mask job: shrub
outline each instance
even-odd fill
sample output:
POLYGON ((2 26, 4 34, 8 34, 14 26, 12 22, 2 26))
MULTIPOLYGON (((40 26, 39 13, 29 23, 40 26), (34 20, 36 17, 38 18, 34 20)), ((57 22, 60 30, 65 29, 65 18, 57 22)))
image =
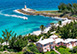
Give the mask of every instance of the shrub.
POLYGON ((55 49, 58 50, 60 48, 56 46, 55 45, 55 49))
POLYGON ((11 52, 15 51, 12 49, 7 49, 7 51, 11 52))
POLYGON ((3 47, 3 50, 7 50, 8 48, 7 44, 6 46, 5 44, 3 47))
POLYGON ((66 48, 66 46, 59 46, 59 48, 66 48))

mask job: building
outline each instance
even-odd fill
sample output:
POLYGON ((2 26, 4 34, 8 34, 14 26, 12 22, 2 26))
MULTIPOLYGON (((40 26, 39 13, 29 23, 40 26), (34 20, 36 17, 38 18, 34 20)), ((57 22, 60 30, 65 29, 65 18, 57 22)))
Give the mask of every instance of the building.
POLYGON ((59 47, 60 46, 66 46, 66 47, 71 49, 75 46, 77 46, 77 39, 73 39, 67 38, 69 39, 62 39, 57 37, 59 36, 53 35, 51 36, 50 37, 50 38, 38 41, 36 44, 37 48, 40 52, 45 52, 49 51, 54 48, 55 48, 55 46, 59 47))
POLYGON ((51 48, 53 48, 54 44, 53 46, 54 43, 54 40, 52 39, 45 39, 41 41, 38 41, 36 45, 38 50, 41 52, 43 52, 50 51, 51 48), (51 44, 52 46, 50 47, 51 44))
POLYGON ((27 8, 25 4, 24 10, 25 9, 27 8))

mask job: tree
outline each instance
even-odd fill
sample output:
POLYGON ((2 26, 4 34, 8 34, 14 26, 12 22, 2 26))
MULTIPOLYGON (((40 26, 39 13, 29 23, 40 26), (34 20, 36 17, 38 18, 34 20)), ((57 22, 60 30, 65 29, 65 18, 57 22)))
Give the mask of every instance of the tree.
POLYGON ((50 23, 51 25, 50 31, 52 32, 52 31, 56 30, 56 28, 54 24, 55 23, 50 23))
POLYGON ((3 39, 6 43, 7 46, 7 43, 13 35, 14 32, 10 31, 9 32, 6 28, 5 31, 2 31, 3 34, 2 35, 3 39))
POLYGON ((62 11, 64 14, 69 13, 72 15, 77 15, 77 3, 69 4, 71 3, 67 4, 61 3, 58 7, 59 11, 62 11))
POLYGON ((77 46, 73 48, 72 53, 77 53, 77 46))
POLYGON ((57 29, 56 33, 60 33, 60 26, 58 26, 57 29))
POLYGON ((23 47, 25 47, 28 43, 29 42, 20 35, 19 36, 15 37, 17 36, 12 37, 10 41, 9 40, 9 44, 10 48, 15 50, 16 51, 21 51, 23 47))
POLYGON ((39 53, 39 52, 35 44, 32 43, 30 44, 25 48, 27 48, 26 51, 34 53, 39 53))
POLYGON ((4 41, 1 37, 0 39, 1 45, 4 41))
POLYGON ((67 24, 62 27, 59 27, 58 25, 56 33, 59 33, 61 36, 61 38, 66 38, 64 39, 71 38, 76 38, 77 36, 77 22, 72 22, 68 24, 67 24))
POLYGON ((45 28, 44 25, 42 25, 40 26, 41 32, 42 34, 45 28))
POLYGON ((58 24, 61 25, 62 23, 62 21, 59 21, 58 24))
POLYGON ((62 3, 58 6, 59 10, 62 10, 60 11, 65 12, 66 8, 67 10, 67 5, 63 3, 62 3))

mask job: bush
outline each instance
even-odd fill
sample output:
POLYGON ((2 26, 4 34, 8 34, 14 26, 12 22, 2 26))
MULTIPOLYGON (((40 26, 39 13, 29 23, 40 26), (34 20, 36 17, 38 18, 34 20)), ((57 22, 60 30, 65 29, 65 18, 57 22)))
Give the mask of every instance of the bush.
POLYGON ((0 51, 3 51, 3 47, 4 46, 0 45, 0 51))
POLYGON ((59 46, 59 48, 66 48, 66 46, 59 46))
POLYGON ((36 54, 31 52, 26 51, 22 54, 36 54))
POLYGON ((58 50, 60 48, 56 46, 55 45, 55 49, 58 50))
POLYGON ((53 49, 49 50, 52 51, 53 51, 53 49))
POLYGON ((29 45, 28 48, 31 52, 35 52, 39 53, 38 49, 36 48, 36 44, 35 46, 33 43, 29 45))
POLYGON ((14 51, 13 49, 7 49, 7 51, 11 52, 15 52, 14 51))
POLYGON ((3 47, 3 50, 7 50, 8 48, 7 44, 6 46, 5 44, 3 47))

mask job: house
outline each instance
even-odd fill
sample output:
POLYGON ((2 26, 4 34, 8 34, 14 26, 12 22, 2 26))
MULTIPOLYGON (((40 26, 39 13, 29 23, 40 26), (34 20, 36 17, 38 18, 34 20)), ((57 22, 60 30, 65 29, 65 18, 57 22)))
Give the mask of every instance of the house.
POLYGON ((60 46, 66 46, 66 47, 71 49, 76 46, 77 46, 77 39, 70 39, 72 38, 65 39, 57 38, 59 37, 55 35, 51 35, 53 36, 50 36, 50 38, 38 41, 36 44, 37 48, 40 52, 45 52, 49 51, 55 47, 55 46, 59 47, 60 46))
POLYGON ((50 37, 50 38, 55 39, 59 38, 57 37, 59 36, 53 35, 51 36, 50 37))
POLYGON ((38 41, 36 44, 37 48, 40 52, 44 52, 48 51, 52 50, 50 49, 54 47, 53 43, 54 45, 54 40, 52 39, 45 39, 41 41, 38 41))

